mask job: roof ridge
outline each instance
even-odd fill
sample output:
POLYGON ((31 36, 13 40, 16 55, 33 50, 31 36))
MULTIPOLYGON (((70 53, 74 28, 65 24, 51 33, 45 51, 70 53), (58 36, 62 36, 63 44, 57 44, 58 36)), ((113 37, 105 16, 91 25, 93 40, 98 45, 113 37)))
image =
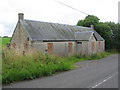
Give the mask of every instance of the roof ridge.
POLYGON ((24 19, 24 20, 36 22, 46 23, 53 24, 63 25, 70 26, 83 28, 91 29, 93 28, 81 26, 72 25, 59 23, 51 22, 42 21, 34 20, 24 19))

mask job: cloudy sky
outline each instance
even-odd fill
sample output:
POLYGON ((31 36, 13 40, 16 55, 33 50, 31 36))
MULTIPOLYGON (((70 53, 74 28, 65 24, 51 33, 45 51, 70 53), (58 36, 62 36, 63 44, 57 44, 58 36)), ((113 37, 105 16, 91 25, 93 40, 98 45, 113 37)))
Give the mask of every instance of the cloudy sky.
MULTIPOLYGON (((18 13, 24 13, 24 18, 27 19, 42 21, 49 22, 60 23, 65 24, 76 25, 77 21, 85 18, 87 16, 84 14, 79 12, 65 6, 60 4, 54 0, 1 0, 0 11, 0 36, 6 36, 4 35, 12 36, 12 34, 18 20, 18 13)), ((91 15, 94 15, 101 19, 99 20, 104 22, 109 21, 118 22, 118 1, 120 0, 56 0, 73 7, 91 15)))

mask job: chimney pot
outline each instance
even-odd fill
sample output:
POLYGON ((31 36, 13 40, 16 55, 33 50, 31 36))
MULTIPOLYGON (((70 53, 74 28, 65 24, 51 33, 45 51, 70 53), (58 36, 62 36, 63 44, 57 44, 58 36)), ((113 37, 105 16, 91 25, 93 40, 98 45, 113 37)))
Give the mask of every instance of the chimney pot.
POLYGON ((23 13, 19 13, 18 16, 18 20, 23 20, 24 18, 24 14, 23 13))

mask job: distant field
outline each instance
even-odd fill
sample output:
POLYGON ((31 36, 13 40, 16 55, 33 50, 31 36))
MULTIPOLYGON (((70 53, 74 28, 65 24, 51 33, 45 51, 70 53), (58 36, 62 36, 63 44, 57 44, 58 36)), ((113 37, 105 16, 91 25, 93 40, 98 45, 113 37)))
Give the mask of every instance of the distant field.
POLYGON ((10 42, 10 38, 0 38, 0 45, 6 46, 5 45, 10 42))

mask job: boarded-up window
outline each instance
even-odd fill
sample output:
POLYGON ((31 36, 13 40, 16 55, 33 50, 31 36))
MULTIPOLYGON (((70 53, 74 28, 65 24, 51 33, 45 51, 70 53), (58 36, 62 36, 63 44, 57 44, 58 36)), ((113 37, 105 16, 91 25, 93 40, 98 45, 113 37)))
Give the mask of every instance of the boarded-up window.
POLYGON ((95 47, 95 42, 93 41, 91 42, 92 50, 93 52, 95 47))
POLYGON ((77 47, 76 45, 77 49, 76 47, 77 54, 81 54, 82 52, 82 42, 77 42, 77 47))
POLYGON ((53 54, 53 43, 48 43, 48 52, 49 54, 53 54))
POLYGON ((68 52, 71 53, 72 51, 72 43, 68 43, 68 52))

